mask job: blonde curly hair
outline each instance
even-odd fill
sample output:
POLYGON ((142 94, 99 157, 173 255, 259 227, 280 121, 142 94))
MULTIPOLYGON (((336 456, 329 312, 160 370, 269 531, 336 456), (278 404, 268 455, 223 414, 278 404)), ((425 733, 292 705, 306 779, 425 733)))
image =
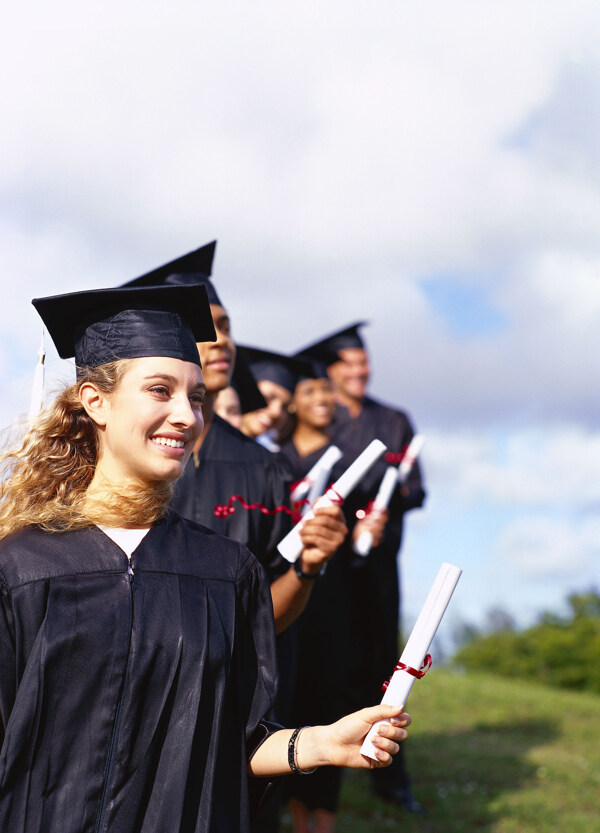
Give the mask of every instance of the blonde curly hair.
POLYGON ((165 513, 172 496, 174 484, 171 480, 149 484, 111 488, 111 495, 100 502, 85 501, 85 494, 94 474, 98 453, 99 434, 95 424, 85 411, 79 397, 81 386, 87 382, 93 383, 103 392, 109 394, 118 387, 131 361, 123 359, 94 368, 77 368, 77 383, 62 391, 51 405, 43 411, 21 439, 20 446, 0 454, 0 539, 25 526, 36 525, 52 533, 98 524, 119 527, 141 527, 151 524, 165 513))

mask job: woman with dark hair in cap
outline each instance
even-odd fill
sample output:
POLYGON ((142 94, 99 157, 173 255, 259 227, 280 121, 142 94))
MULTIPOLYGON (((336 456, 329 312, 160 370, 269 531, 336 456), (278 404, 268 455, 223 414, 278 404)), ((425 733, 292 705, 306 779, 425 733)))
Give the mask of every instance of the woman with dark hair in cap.
MULTIPOLYGON (((351 541, 347 541, 328 562, 327 569, 315 586, 304 615, 298 620, 297 677, 291 714, 291 722, 299 721, 311 724, 338 719, 344 713, 346 654, 352 647, 349 641, 351 575, 349 566, 352 559, 351 541)), ((336 404, 325 364, 314 359, 304 360, 309 370, 298 379, 289 408, 294 424, 291 437, 282 444, 281 450, 291 463, 297 481, 303 480, 331 444, 329 430, 335 414, 336 404)), ((334 830, 341 783, 341 771, 333 767, 323 767, 310 780, 294 776, 285 784, 294 821, 294 833, 330 833, 334 830)), ((377 517, 373 515, 353 526, 355 537, 366 527, 373 533, 376 542, 380 539, 386 519, 383 514, 377 517)), ((332 481, 344 471, 344 465, 340 460, 334 467, 328 480, 332 481)))
POLYGON ((305 363, 298 359, 274 351, 238 344, 237 349, 244 359, 265 401, 265 406, 246 413, 242 422, 242 431, 265 446, 269 451, 279 451, 278 444, 290 422, 288 410, 297 381, 307 370, 305 363))
MULTIPOLYGON (((417 460, 405 484, 396 488, 388 508, 388 518, 380 545, 373 547, 367 559, 358 557, 353 561, 352 620, 349 632, 353 650, 346 676, 346 683, 350 707, 355 708, 368 702, 378 694, 382 682, 389 676, 399 654, 398 640, 400 596, 400 576, 398 555, 403 537, 405 513, 421 506, 425 499, 422 471, 417 460)), ((303 355, 322 358, 326 363, 337 404, 331 431, 332 440, 345 451, 347 463, 374 438, 380 438, 389 449, 384 458, 375 464, 350 497, 356 509, 367 507, 375 496, 388 464, 400 462, 414 435, 412 422, 408 414, 372 398, 367 392, 371 374, 370 359, 360 331, 366 322, 357 322, 329 335, 301 351, 303 355)), ((423 808, 413 795, 409 775, 404 765, 404 747, 389 770, 372 773, 372 789, 376 795, 410 812, 421 813, 423 808)), ((351 527, 352 512, 345 517, 351 527)))
POLYGON ((273 622, 269 590, 261 567, 247 548, 183 518, 168 508, 172 483, 180 476, 203 425, 201 406, 204 384, 195 341, 215 337, 202 287, 143 290, 104 290, 40 299, 35 302, 63 358, 76 355, 77 378, 40 417, 16 451, 4 453, 0 505, 0 830, 14 833, 199 833, 203 831, 248 831, 251 795, 266 785, 269 777, 331 763, 354 767, 369 766, 358 750, 371 722, 390 718, 378 739, 380 766, 388 765, 411 719, 381 705, 328 725, 286 731, 266 720, 275 691, 273 622))

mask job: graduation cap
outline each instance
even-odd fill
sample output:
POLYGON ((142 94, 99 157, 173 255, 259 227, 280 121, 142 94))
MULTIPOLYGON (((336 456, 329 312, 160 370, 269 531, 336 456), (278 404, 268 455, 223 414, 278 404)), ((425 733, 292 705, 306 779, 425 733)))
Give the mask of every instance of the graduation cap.
POLYGON ((184 285, 203 284, 207 289, 209 303, 223 306, 211 281, 213 259, 217 241, 215 240, 189 253, 167 263, 162 266, 124 284, 125 287, 144 286, 184 285))
POLYGON ((216 340, 206 288, 199 284, 188 286, 128 287, 83 291, 34 299, 32 303, 40 315, 53 340, 61 359, 75 357, 76 366, 96 367, 118 359, 158 356, 172 357, 200 364, 196 342, 216 340))
POLYGON ((365 345, 358 331, 361 327, 365 326, 368 322, 361 321, 335 332, 316 342, 298 351, 295 355, 304 359, 315 360, 328 366, 339 360, 339 351, 346 349, 357 348, 365 349, 365 345))
POLYGON ((256 380, 242 351, 237 348, 233 372, 231 380, 231 385, 235 390, 238 395, 240 402, 240 407, 242 414, 244 414, 265 408, 267 403, 258 386, 256 380))
POLYGON ((291 393, 293 393, 299 378, 311 375, 311 367, 307 362, 295 357, 250 346, 236 344, 238 353, 245 359, 255 379, 259 382, 265 380, 271 381, 282 386, 291 393))
POLYGON ((328 365, 337 360, 337 354, 330 360, 323 357, 318 359, 301 351, 294 354, 294 358, 304 361, 311 372, 306 372, 300 375, 297 383, 307 379, 314 379, 329 378, 327 370, 328 365))

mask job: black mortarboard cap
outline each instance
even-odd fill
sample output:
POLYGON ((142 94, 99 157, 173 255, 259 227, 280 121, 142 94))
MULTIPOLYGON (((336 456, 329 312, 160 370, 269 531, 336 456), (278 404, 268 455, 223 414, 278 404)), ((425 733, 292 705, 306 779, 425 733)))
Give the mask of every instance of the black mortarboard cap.
POLYGON ((238 352, 242 354, 247 362, 254 377, 257 381, 268 380, 280 385, 292 393, 300 377, 310 374, 310 368, 305 361, 294 357, 254 347, 242 345, 236 345, 238 352))
POLYGON ((164 265, 126 283, 122 286, 146 286, 183 285, 202 284, 206 286, 209 304, 222 305, 210 278, 212 273, 212 265, 217 241, 213 241, 164 265))
POLYGON ((258 386, 255 378, 252 372, 243 352, 238 349, 236 355, 232 377, 231 384, 237 393, 240 401, 240 407, 242 414, 244 414, 265 408, 267 403, 258 386))
POLYGON ((159 356, 172 357, 200 364, 196 342, 216 340, 216 336, 205 287, 197 284, 189 286, 130 287, 92 290, 34 299, 33 303, 50 334, 61 358, 75 357, 76 365, 95 367, 119 359, 159 356))
POLYGON ((327 366, 334 363, 339 360, 339 351, 344 349, 357 348, 363 348, 364 350, 365 345, 358 331, 361 327, 365 326, 368 322, 361 321, 335 332, 316 342, 298 351, 295 355, 308 359, 315 360, 323 363, 327 366))
POLYGON ((337 354, 323 354, 320 359, 303 352, 294 353, 294 357, 306 362, 307 366, 311 370, 299 375, 298 382, 307 379, 312 379, 329 378, 327 370, 328 365, 337 360, 337 354))

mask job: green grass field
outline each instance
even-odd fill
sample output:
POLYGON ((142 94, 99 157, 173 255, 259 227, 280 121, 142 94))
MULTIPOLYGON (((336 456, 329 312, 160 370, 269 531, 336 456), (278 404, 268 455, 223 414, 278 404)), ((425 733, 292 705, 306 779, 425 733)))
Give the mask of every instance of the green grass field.
MULTIPOLYGON (((375 833, 394 830, 425 833, 469 833, 474 830, 489 833, 600 833, 600 696, 574 693, 485 675, 457 675, 438 669, 415 684, 408 708, 414 720, 405 749, 416 796, 430 810, 426 817, 411 816, 370 797, 368 774, 354 771, 345 776, 337 833, 375 833)), ((290 831, 289 817, 284 813, 283 831, 290 831)))

